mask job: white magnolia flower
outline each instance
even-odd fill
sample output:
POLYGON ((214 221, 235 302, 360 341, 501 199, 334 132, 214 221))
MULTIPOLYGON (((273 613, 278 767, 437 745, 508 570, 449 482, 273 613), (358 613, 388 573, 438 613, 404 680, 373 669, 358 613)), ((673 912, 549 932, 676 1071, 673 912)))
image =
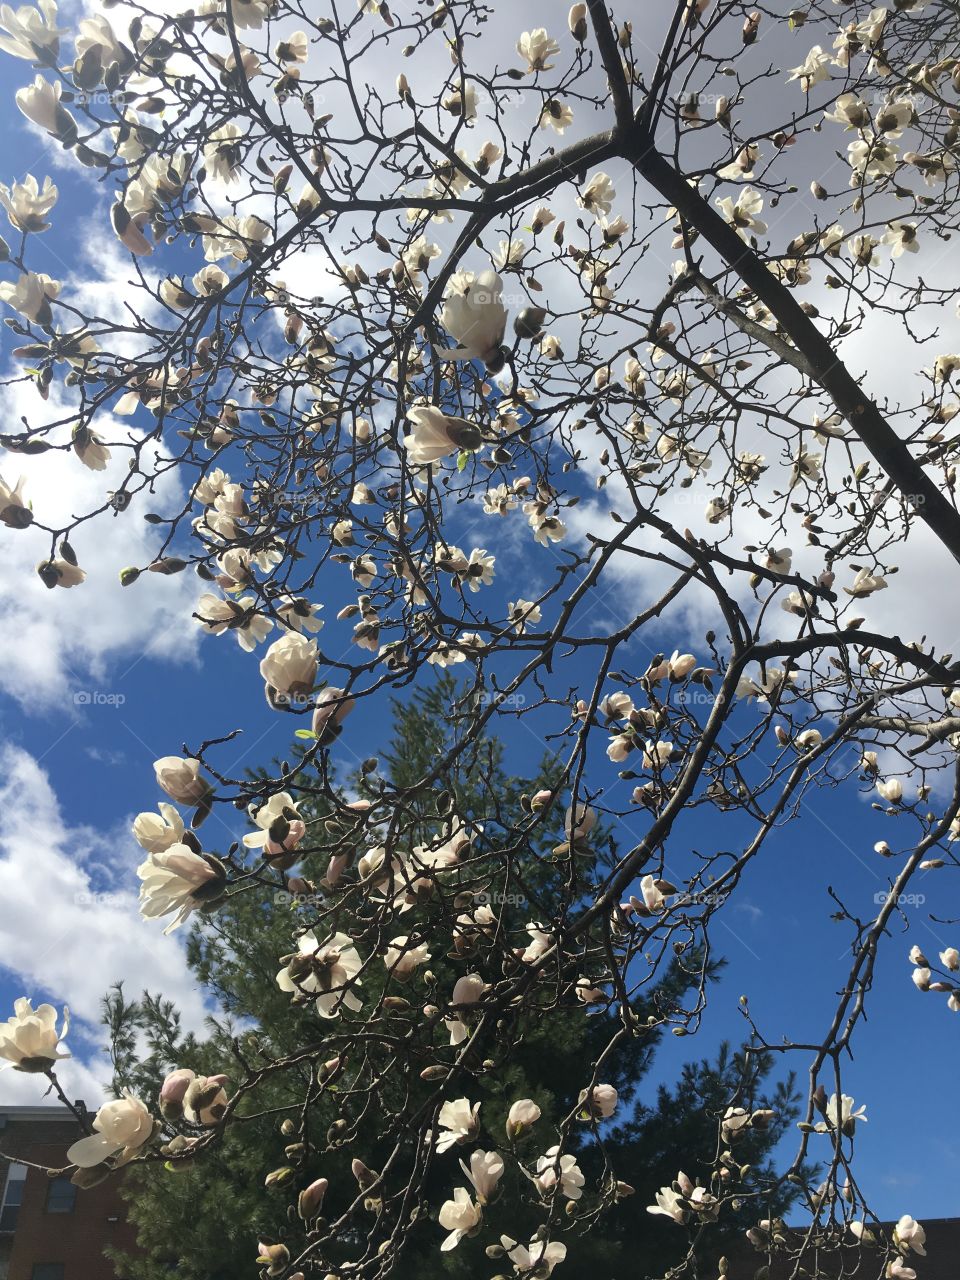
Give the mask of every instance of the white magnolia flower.
POLYGON ((134 821, 132 829, 134 836, 142 848, 149 853, 160 853, 181 842, 184 832, 184 823, 177 809, 166 802, 159 802, 159 814, 151 812, 141 812, 134 821))
POLYGON ((80 423, 73 428, 72 435, 73 451, 84 466, 91 470, 98 471, 104 470, 111 457, 111 451, 103 442, 101 438, 88 427, 80 423))
POLYGON ((116 1166, 127 1163, 135 1157, 154 1132, 154 1121, 149 1111, 141 1101, 126 1090, 121 1098, 104 1104, 98 1111, 92 1125, 97 1132, 74 1143, 67 1151, 67 1160, 81 1168, 91 1168, 113 1157, 116 1166))
POLYGON ((438 1116, 438 1123, 442 1131, 436 1135, 435 1143, 437 1151, 441 1153, 454 1146, 475 1140, 479 1132, 479 1118, 480 1102, 471 1104, 468 1098, 464 1097, 454 1100, 449 1100, 441 1106, 438 1116))
POLYGON ((613 1086, 601 1083, 588 1090, 582 1090, 579 1095, 578 1104, 585 1113, 596 1119, 609 1119, 614 1113, 618 1103, 618 1092, 613 1086))
POLYGON ((902 800, 903 794, 903 789, 901 781, 896 778, 876 782, 876 789, 883 799, 892 804, 897 804, 902 800))
POLYGON ((221 896, 225 880, 225 871, 215 860, 202 856, 183 843, 175 843, 158 852, 149 852, 147 858, 137 869, 137 874, 142 882, 139 901, 141 915, 146 919, 155 919, 175 912, 174 917, 163 932, 168 934, 178 927, 197 909, 214 901, 221 896))
POLYGON ((478 94, 475 86, 471 83, 467 83, 463 91, 457 90, 445 96, 442 100, 441 105, 445 110, 454 115, 461 116, 466 123, 473 120, 477 117, 478 94))
POLYGON ((52 322, 52 312, 50 306, 50 301, 57 298, 61 287, 60 283, 41 273, 27 272, 20 275, 15 283, 0 280, 0 299, 29 320, 42 326, 50 326, 52 322))
POLYGON ((760 150, 758 144, 752 143, 741 148, 734 160, 717 171, 717 176, 722 179, 734 181, 741 181, 753 178, 755 168, 760 158, 760 150))
POLYGON ((560 1155, 560 1146, 553 1146, 542 1156, 538 1158, 536 1183, 542 1194, 550 1194, 559 1186, 561 1194, 571 1201, 580 1200, 585 1178, 572 1154, 560 1155))
POLYGON ((26 233, 38 233, 47 230, 49 226, 46 216, 57 201, 58 191, 50 178, 45 177, 42 190, 33 174, 27 174, 22 183, 14 182, 10 188, 0 183, 0 201, 6 210, 10 222, 16 229, 26 233))
POLYGON ((412 432, 403 439, 409 461, 415 465, 431 464, 452 453, 462 451, 473 451, 479 448, 482 442, 481 432, 476 425, 464 419, 448 415, 434 405, 419 405, 408 411, 406 416, 414 425, 412 432))
POLYGON ((708 1221, 715 1221, 718 1215, 719 1204, 716 1198, 703 1187, 696 1184, 681 1170, 672 1186, 662 1187, 656 1196, 656 1205, 646 1207, 650 1214, 667 1216, 680 1225, 686 1223, 693 1215, 708 1221))
POLYGON ((16 94, 16 103, 22 114, 40 127, 60 137, 66 138, 75 133, 76 125, 72 118, 60 102, 62 86, 60 80, 52 82, 38 74, 32 85, 20 89, 16 94))
POLYGON ((32 522, 33 518, 30 506, 23 499, 22 491, 27 479, 21 475, 13 489, 0 477, 0 520, 9 527, 15 529, 27 528, 32 522))
POLYGON ((508 314, 502 303, 502 279, 492 269, 475 274, 462 272, 451 278, 448 294, 440 314, 441 323, 459 345, 446 353, 458 359, 479 359, 489 366, 498 363, 508 314))
POLYGON ((52 1005, 43 1003, 34 1010, 30 999, 22 996, 14 1002, 14 1014, 0 1025, 0 1059, 6 1059, 3 1069, 13 1068, 28 1073, 49 1071, 57 1061, 72 1056, 62 1045, 69 1029, 69 1011, 64 1007, 61 1029, 56 1031, 57 1012, 52 1005))
POLYGON ((476 1190, 478 1202, 481 1206, 489 1204, 495 1194, 500 1179, 504 1171, 504 1161, 498 1153, 476 1150, 471 1154, 469 1166, 461 1159, 460 1166, 476 1190))
POLYGON ((570 9, 568 15, 568 27, 575 40, 581 43, 585 41, 588 32, 587 19, 587 5, 583 3, 575 3, 570 9))
POLYGON ((256 611, 256 601, 252 595, 233 599, 225 599, 207 592, 198 600, 196 619, 211 635, 220 635, 227 631, 233 631, 241 648, 251 653, 258 643, 265 639, 273 627, 272 621, 256 611))
POLYGON ((59 52, 60 36, 67 34, 67 29, 56 27, 57 7, 55 0, 36 0, 37 7, 27 4, 22 5, 15 10, 7 5, 0 6, 0 30, 7 32, 7 36, 0 36, 0 48, 15 57, 34 62, 54 63, 59 52))
POLYGON ((904 252, 915 253, 919 251, 919 245, 916 225, 893 220, 889 223, 887 230, 879 243, 891 246, 891 257, 900 258, 904 252))
POLYGON ((206 798, 212 789, 210 783, 199 775, 201 765, 197 759, 166 756, 154 762, 154 769, 157 783, 175 802, 188 805, 200 805, 206 798))
POLYGON ((541 129, 552 128, 557 134, 562 135, 568 125, 572 123, 574 116, 572 108, 568 105, 555 98, 551 98, 544 103, 540 113, 538 124, 541 129))
POLYGON ((812 87, 829 78, 830 73, 829 68, 832 60, 830 54, 826 53, 821 46, 817 45, 812 48, 801 65, 792 69, 787 80, 798 80, 803 93, 808 93, 812 87))
POLYGON ((353 990, 363 984, 357 976, 362 967, 362 962, 351 938, 344 933, 335 933, 321 945, 312 932, 305 932, 298 940, 297 951, 277 975, 277 982, 280 989, 291 994, 304 993, 316 997, 315 1005, 320 1016, 330 1018, 338 1016, 343 1007, 355 1012, 363 1006, 353 990))
POLYGON ((898 1221, 894 1229, 894 1241, 901 1252, 905 1254, 912 1250, 921 1256, 926 1256, 925 1242, 926 1238, 924 1228, 914 1219, 909 1215, 903 1215, 898 1221))
POLYGON ((647 1212, 656 1215, 662 1215, 668 1217, 679 1225, 685 1224, 689 1215, 684 1197, 671 1186, 664 1186, 656 1194, 655 1204, 647 1207, 647 1212))
POLYGON ((578 197, 577 202, 581 207, 596 216, 609 214, 616 194, 613 182, 607 174, 600 172, 593 175, 578 197))
POLYGON ((441 1206, 438 1217, 439 1225, 450 1232, 441 1246, 441 1251, 446 1252, 456 1248, 462 1238, 477 1229, 483 1219, 480 1207, 471 1200, 469 1193, 465 1188, 459 1187, 454 1190, 454 1199, 447 1201, 441 1206))
POLYGON ((522 33, 517 44, 517 51, 528 63, 527 71, 531 73, 552 69, 553 64, 548 59, 556 56, 560 51, 558 43, 550 37, 544 28, 539 28, 522 33))
POLYGON ((566 1258, 567 1246, 560 1242, 545 1242, 535 1236, 527 1245, 519 1244, 504 1234, 501 1238, 501 1243, 512 1263, 517 1274, 522 1275, 532 1272, 539 1278, 550 1276, 555 1268, 566 1258))
POLYGON ((541 608, 535 603, 521 598, 514 602, 508 602, 507 617, 508 621, 518 635, 524 634, 528 626, 536 626, 541 620, 541 608))
POLYGON ((865 1104, 855 1111, 853 1098, 847 1095, 833 1093, 829 1098, 824 1109, 824 1120, 815 1126, 817 1132, 827 1132, 838 1129, 848 1136, 852 1134, 858 1120, 866 1123, 865 1104))
POLYGON ((259 665, 260 673, 266 684, 282 695, 304 696, 311 691, 317 674, 317 640, 307 640, 300 632, 288 631, 269 647, 259 665))
POLYGON ((392 939, 382 956, 385 968, 401 981, 410 977, 421 965, 430 962, 431 954, 426 944, 413 942, 407 935, 401 935, 392 939))
POLYGON ((715 201, 724 217, 737 231, 741 238, 748 239, 748 232, 757 235, 765 233, 768 225, 756 216, 763 210, 763 197, 753 186, 747 186, 740 192, 735 200, 728 196, 715 201))
POLYGON ((857 573, 852 588, 844 588, 845 593, 855 598, 863 598, 887 587, 887 582, 881 575, 871 574, 868 570, 861 568, 857 573))
POLYGON ((953 972, 960 971, 960 951, 956 948, 948 948, 939 953, 940 961, 946 969, 953 972))

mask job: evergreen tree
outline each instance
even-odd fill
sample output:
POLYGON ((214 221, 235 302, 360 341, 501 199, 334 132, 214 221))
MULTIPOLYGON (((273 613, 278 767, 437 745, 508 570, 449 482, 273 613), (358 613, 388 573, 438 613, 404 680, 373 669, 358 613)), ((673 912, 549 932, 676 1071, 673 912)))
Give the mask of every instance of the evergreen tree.
MULTIPOLYGON (((111 1037, 115 1087, 154 1097, 166 1073, 174 1066, 230 1075, 231 1065, 262 1063, 266 1074, 255 1114, 247 1114, 203 1160, 173 1167, 166 1178, 134 1168, 127 1173, 125 1192, 142 1253, 119 1260, 129 1280, 159 1280, 175 1269, 184 1280, 230 1280, 255 1273, 255 1240, 283 1238, 290 1196, 264 1185, 270 1170, 293 1169, 299 1187, 320 1176, 355 1193, 349 1141, 337 1145, 338 1095, 324 1090, 309 1107, 311 1146, 334 1144, 321 1155, 292 1150, 283 1130, 316 1091, 309 1072, 270 1076, 268 1063, 324 1036, 326 1028, 309 1008, 296 1007, 276 984, 279 957, 290 951, 292 934, 309 909, 278 880, 273 895, 234 893, 190 933, 187 962, 218 1008, 202 1035, 184 1032, 172 1003, 149 994, 129 1002, 119 984, 104 1000, 104 1015, 111 1037)), ((620 1092, 622 1119, 606 1138, 617 1176, 637 1191, 620 1199, 596 1231, 588 1208, 579 1231, 569 1236, 565 1274, 576 1280, 602 1274, 606 1280, 660 1275, 686 1251, 686 1231, 644 1211, 661 1185, 669 1185, 681 1168, 693 1178, 716 1152, 719 1119, 731 1103, 776 1113, 767 1130, 749 1129, 737 1151, 743 1163, 769 1173, 772 1149, 798 1110, 791 1079, 768 1090, 769 1057, 721 1049, 715 1061, 687 1064, 674 1088, 661 1086, 652 1105, 639 1098, 639 1086, 649 1071, 662 1030, 646 1031, 647 1017, 682 997, 700 971, 699 959, 681 957, 645 997, 632 1001, 631 1031, 621 1037, 617 1055, 604 1064, 604 1078, 620 1092)), ((618 1012, 571 1010, 559 1035, 553 1018, 549 1034, 528 1013, 520 1043, 495 1071, 482 1076, 484 1127, 502 1140, 507 1109, 518 1098, 529 1097, 555 1122, 575 1109, 584 1063, 596 1061, 617 1028, 618 1012)), ((420 697, 395 706, 392 744, 374 769, 370 761, 345 784, 360 791, 386 776, 396 789, 411 784, 442 754, 462 690, 446 676, 420 697)), ((468 821, 494 795, 511 807, 549 783, 549 760, 529 779, 516 778, 505 769, 499 743, 484 739, 456 758, 446 778, 446 808, 468 821)), ((403 1280, 472 1276, 498 1267, 467 1247, 442 1255, 437 1221, 426 1220, 411 1232, 397 1275, 403 1280)), ((495 900, 498 910, 520 927, 548 906, 555 876, 570 869, 545 847, 531 850, 507 882, 515 890, 495 900)), ((534 1233, 538 1221, 510 1184, 505 1176, 498 1200, 484 1211, 486 1219, 514 1236, 534 1233)), ((463 1182, 453 1151, 439 1158, 427 1187, 432 1206, 463 1182)), ((590 1188, 610 1179, 587 1124, 576 1155, 590 1188)), ((463 968, 435 954, 427 977, 437 990, 448 990, 463 968)), ((713 1231, 717 1257, 732 1234, 757 1218, 754 1201, 740 1223, 730 1214, 713 1231)), ((518 1149, 530 1168, 541 1151, 534 1131, 519 1139, 518 1149)), ((616 841, 610 836, 596 842, 599 858, 616 859, 616 841)), ((381 1101, 392 1110, 405 1105, 385 1079, 381 1101)), ((421 815, 424 838, 441 824, 435 813, 421 815)), ((790 1184, 768 1213, 782 1213, 790 1203, 790 1184)), ((373 979, 365 979, 366 999, 380 998, 373 979)), ((306 857, 298 868, 306 875, 320 875, 306 857)), ((714 962, 706 972, 715 981, 722 967, 714 962)))

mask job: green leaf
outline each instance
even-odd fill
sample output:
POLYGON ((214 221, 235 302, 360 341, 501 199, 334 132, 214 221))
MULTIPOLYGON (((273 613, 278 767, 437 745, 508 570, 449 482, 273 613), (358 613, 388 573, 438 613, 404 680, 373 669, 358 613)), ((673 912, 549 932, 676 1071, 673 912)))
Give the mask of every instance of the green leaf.
POLYGON ((314 731, 307 729, 300 728, 295 730, 295 736, 302 739, 313 740, 317 738, 317 735, 314 731))

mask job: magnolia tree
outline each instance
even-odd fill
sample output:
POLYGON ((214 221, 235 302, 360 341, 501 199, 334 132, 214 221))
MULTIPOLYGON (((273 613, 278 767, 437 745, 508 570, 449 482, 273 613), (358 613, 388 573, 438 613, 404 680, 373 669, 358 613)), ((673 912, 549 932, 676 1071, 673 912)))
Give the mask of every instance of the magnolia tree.
MULTIPOLYGON (((689 0, 644 11, 592 0, 550 20, 474 1, 206 0, 194 8, 107 7, 64 31, 52 0, 2 13, 3 49, 34 69, 16 104, 110 193, 112 230, 131 257, 123 308, 102 316, 32 265, 35 239, 56 216, 57 189, 41 174, 0 191, 15 233, 0 286, 20 379, 35 386, 33 409, 1 437, 12 479, 18 454, 74 453, 77 467, 127 466, 96 508, 42 526, 22 484, 0 490, 9 536, 36 539, 43 583, 82 591, 88 522, 150 520, 160 535, 155 558, 119 575, 134 600, 146 574, 198 574, 197 625, 253 654, 247 688, 306 749, 267 780, 226 776, 223 749, 243 710, 211 707, 211 738, 156 762, 160 809, 137 818, 143 915, 177 926, 235 894, 305 893, 305 917, 277 962, 277 987, 323 1019, 323 1033, 286 1055, 242 1052, 210 1078, 174 1071, 158 1099, 117 1098, 68 1154, 84 1184, 127 1162, 200 1162, 257 1108, 258 1089, 283 1073, 300 1085, 301 1104, 282 1117, 290 1162, 266 1175, 291 1198, 288 1231, 259 1245, 267 1276, 387 1277, 414 1226, 502 1275, 545 1277, 565 1259, 567 1233, 602 1225, 604 1208, 629 1192, 612 1160, 588 1189, 569 1148, 588 1131, 601 1149, 619 1098, 606 1077, 622 1045, 665 1027, 689 1035, 701 1022, 706 982, 639 1023, 630 1006, 678 956, 703 967, 744 874, 815 786, 861 790, 888 819, 889 890, 867 921, 838 901, 852 957, 821 1039, 770 1043, 745 1006, 757 1046, 807 1062, 809 1090, 788 1179, 801 1179, 805 1221, 788 1228, 765 1212, 765 1191, 743 1190, 737 1138, 771 1118, 731 1097, 707 1172, 639 1191, 689 1239, 686 1272, 697 1275, 701 1229, 752 1194, 758 1265, 780 1257, 788 1275, 816 1274, 839 1248, 862 1248, 864 1274, 913 1280, 925 1233, 907 1214, 892 1233, 877 1225, 851 1160, 865 1109, 845 1093, 841 1070, 867 1012, 877 954, 916 875, 957 864, 950 843, 960 832, 960 662, 875 620, 910 586, 897 564, 914 554, 960 560, 952 379, 960 359, 936 344, 960 291, 946 247, 955 228, 960 99, 955 6, 943 0, 772 6, 689 0), (449 713, 450 749, 412 785, 392 788, 369 760, 359 792, 338 788, 332 760, 346 719, 451 665, 466 682, 449 713), (487 1124, 482 1094, 528 1029, 599 1007, 620 1014, 605 1050, 583 1066, 577 1105, 548 1133, 532 1100, 516 1097, 505 1129, 487 1124), (550 743, 551 784, 508 808, 493 787, 468 820, 438 782, 450 762, 486 735, 550 743), (507 1165, 520 1170, 541 1222, 533 1237, 489 1236, 483 1217, 507 1165), (546 832, 561 888, 523 927, 504 927, 497 901, 523 901, 546 832), (200 824, 219 805, 247 811, 251 830, 238 847, 211 848, 200 824), (353 1186, 303 1179, 303 1159, 353 1143, 353 1186), (896 397, 870 395, 878 354, 881 323, 900 365, 896 397), (530 572, 501 598, 496 552, 521 545, 530 572), (310 1107, 333 1091, 340 1105, 334 1133, 313 1132, 310 1107), (612 864, 596 855, 600 831, 640 830, 612 864), (448 955, 460 976, 441 990, 430 963, 448 955), (599 606, 612 591, 629 602, 614 625, 599 606), (435 1202, 423 1190, 439 1169, 448 1193, 435 1202), (708 820, 713 850, 690 848, 708 820), (423 842, 424 814, 443 829, 423 842)), ((55 1012, 19 1004, 0 1049, 20 1069, 55 1075, 55 1012)), ((960 1010, 959 952, 947 947, 937 969, 915 948, 915 985, 960 1010)))

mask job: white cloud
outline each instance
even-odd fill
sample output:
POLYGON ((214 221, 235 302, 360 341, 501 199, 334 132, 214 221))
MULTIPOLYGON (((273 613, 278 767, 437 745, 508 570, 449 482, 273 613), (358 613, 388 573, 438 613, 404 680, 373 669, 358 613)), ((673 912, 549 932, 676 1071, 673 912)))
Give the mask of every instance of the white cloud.
MULTIPOLYGON (((0 645, 6 657, 0 669, 0 689, 30 705, 64 703, 71 692, 106 677, 108 660, 135 654, 184 661, 194 657, 199 629, 189 616, 199 592, 192 575, 145 575, 130 588, 120 588, 118 571, 126 565, 142 566, 153 559, 160 540, 156 529, 142 519, 150 501, 169 508, 176 500, 176 483, 161 476, 153 498, 136 497, 122 514, 100 516, 71 533, 71 541, 88 581, 70 589, 44 587, 35 568, 51 552, 49 535, 35 528, 4 532, 4 554, 0 562, 0 645)), ((104 506, 109 491, 119 487, 129 451, 116 449, 106 471, 87 470, 72 452, 51 451, 39 456, 3 455, 3 478, 12 484, 21 473, 26 477, 25 496, 33 503, 35 519, 48 527, 63 527, 72 516, 104 506)), ((18 385, 0 395, 0 409, 8 423, 24 414, 35 423, 39 401, 32 389, 18 385)), ((97 429, 107 443, 141 438, 142 433, 105 415, 97 429)), ((43 408, 45 421, 69 416, 69 408, 53 397, 43 408)))
MULTIPOLYGON (((121 977, 131 998, 145 989, 160 991, 180 1007, 186 1028, 200 1028, 204 1014, 203 1001, 186 966, 182 944, 139 917, 136 904, 135 849, 133 842, 71 824, 62 811, 47 775, 32 756, 17 747, 0 750, 0 804, 6 816, 0 836, 0 900, 5 905, 0 926, 0 957, 21 991, 35 1000, 69 1005, 73 1020, 67 1046, 78 1056, 57 1069, 68 1096, 83 1096, 88 1105, 96 1101, 98 1084, 110 1076, 105 1060, 97 1055, 104 1038, 99 1022, 101 996, 121 977), (105 881, 102 872, 106 863, 124 868, 105 881)), ((7 1071, 0 1080, 4 1102, 39 1102, 43 1082, 7 1071)))

